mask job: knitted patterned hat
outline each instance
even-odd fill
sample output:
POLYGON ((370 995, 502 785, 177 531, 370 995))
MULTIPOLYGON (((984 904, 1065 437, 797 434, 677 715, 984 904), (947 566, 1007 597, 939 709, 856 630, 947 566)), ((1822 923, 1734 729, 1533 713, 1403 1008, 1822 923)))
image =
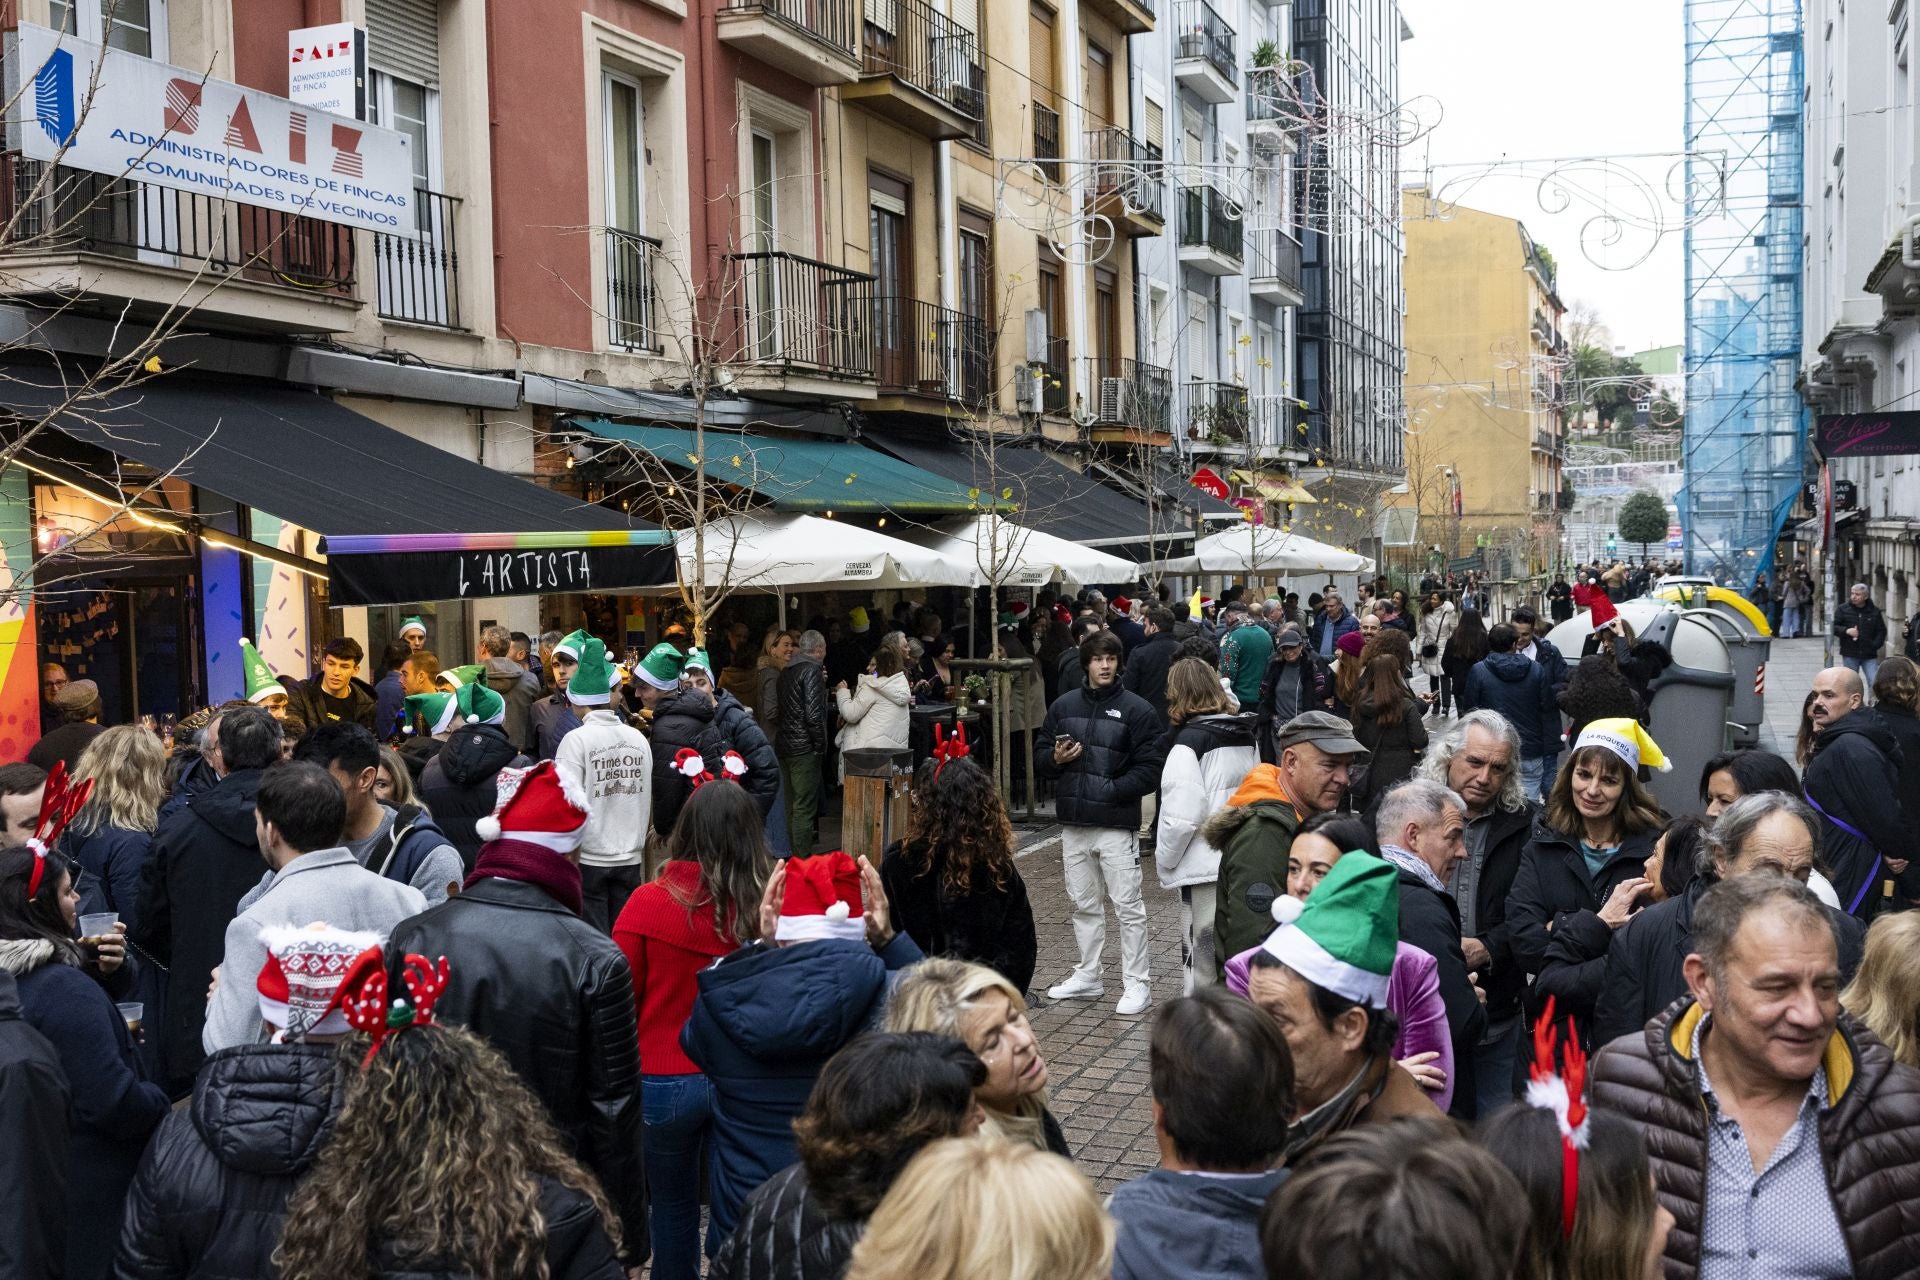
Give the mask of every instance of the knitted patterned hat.
POLYGON ((286 924, 263 927, 260 937, 268 955, 256 983, 262 1019, 282 1029, 275 1042, 299 1040, 309 1034, 328 1035, 344 1034, 350 1029, 340 1006, 340 994, 349 975, 364 963, 380 964, 378 933, 342 931, 318 922, 302 927, 286 924))
POLYGON ((243 637, 239 642, 242 653, 245 682, 244 695, 247 701, 259 704, 276 694, 284 696, 287 691, 264 661, 253 644, 243 637))
POLYGON ((862 940, 865 936, 860 870, 854 859, 841 850, 810 857, 794 857, 787 860, 785 890, 776 935, 778 941, 800 941, 826 939, 862 940))
POLYGON ((1279 925, 1262 947, 1308 981, 1345 998, 1376 1007, 1384 1007, 1398 936, 1398 873, 1392 865, 1361 850, 1343 854, 1305 902, 1288 895, 1274 901, 1272 912, 1279 925))
POLYGON ((476 834, 485 842, 508 839, 534 844, 562 854, 574 851, 582 840, 590 806, 583 790, 551 761, 543 761, 527 769, 502 769, 496 778, 496 800, 494 812, 476 821, 476 834))

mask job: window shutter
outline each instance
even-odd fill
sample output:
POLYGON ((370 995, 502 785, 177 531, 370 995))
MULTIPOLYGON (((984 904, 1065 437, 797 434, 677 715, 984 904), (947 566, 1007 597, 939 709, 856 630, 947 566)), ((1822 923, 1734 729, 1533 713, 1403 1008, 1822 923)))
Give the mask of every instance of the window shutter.
POLYGON ((952 0, 951 11, 954 23, 966 32, 975 35, 977 44, 984 47, 984 34, 981 30, 979 20, 979 0, 952 0))
POLYGON ((1051 12, 1036 4, 1030 8, 1030 74, 1035 99, 1050 107, 1054 104, 1055 70, 1054 24, 1051 12))
POLYGON ((1149 98, 1144 100, 1144 122, 1145 144, 1157 155, 1164 155, 1164 136, 1165 132, 1164 107, 1159 101, 1149 98))
POLYGON ((438 0, 366 0, 366 11, 370 66, 433 89, 439 88, 438 23, 438 0))

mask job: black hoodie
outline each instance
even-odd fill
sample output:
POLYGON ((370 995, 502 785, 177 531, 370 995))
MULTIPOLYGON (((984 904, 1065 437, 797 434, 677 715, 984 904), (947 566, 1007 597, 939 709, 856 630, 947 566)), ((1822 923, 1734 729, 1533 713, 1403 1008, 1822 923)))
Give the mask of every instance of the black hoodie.
POLYGON ((478 819, 493 812, 496 797, 495 780, 502 767, 525 768, 533 762, 518 753, 500 725, 478 724, 457 728, 422 770, 419 787, 421 798, 450 843, 459 851, 468 872, 472 870, 482 843, 475 828, 478 819))
POLYGON ((270 1259, 281 1238, 287 1201, 330 1137, 347 1079, 337 1045, 265 1044, 224 1049, 207 1059, 196 1082, 190 1107, 172 1112, 156 1132, 128 1195, 116 1267, 121 1276, 268 1276, 275 1273, 270 1259))
POLYGON ((260 882, 266 866, 256 843, 254 807, 262 770, 237 770, 197 795, 162 823, 154 838, 152 855, 143 872, 137 927, 130 932, 129 941, 167 968, 166 1008, 160 1032, 169 1093, 177 1098, 188 1090, 204 1057, 201 1038, 210 974, 224 959, 226 929, 237 914, 239 900, 260 882))
POLYGON ((1903 757, 1897 738, 1875 714, 1863 707, 1829 724, 1816 738, 1802 778, 1806 797, 1823 816, 1822 851, 1844 911, 1868 921, 1887 903, 1889 880, 1909 898, 1920 892, 1920 867, 1912 864, 1897 877, 1884 866, 1884 857, 1911 858, 1910 837, 1901 819, 1899 773, 1903 757))

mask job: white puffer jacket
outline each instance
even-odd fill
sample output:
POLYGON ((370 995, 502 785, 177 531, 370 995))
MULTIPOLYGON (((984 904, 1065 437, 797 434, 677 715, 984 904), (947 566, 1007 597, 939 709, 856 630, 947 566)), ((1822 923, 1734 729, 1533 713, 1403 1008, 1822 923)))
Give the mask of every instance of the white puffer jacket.
POLYGON ((1202 823, 1225 806, 1250 771, 1260 762, 1253 732, 1256 718, 1253 714, 1215 714, 1193 718, 1177 730, 1163 768, 1157 815, 1155 856, 1160 883, 1167 889, 1215 882, 1222 854, 1199 834, 1202 823))
POLYGON ((856 689, 836 691, 836 703, 843 726, 835 740, 842 751, 865 748, 905 751, 909 745, 911 690, 905 673, 896 673, 883 678, 872 674, 860 675, 856 689))
POLYGON ((1442 662, 1446 647, 1458 623, 1459 612, 1451 601, 1443 601, 1439 608, 1427 611, 1420 619, 1416 651, 1420 665, 1428 676, 1437 679, 1442 675, 1442 662), (1430 646, 1433 650, 1432 656, 1425 656, 1430 646))

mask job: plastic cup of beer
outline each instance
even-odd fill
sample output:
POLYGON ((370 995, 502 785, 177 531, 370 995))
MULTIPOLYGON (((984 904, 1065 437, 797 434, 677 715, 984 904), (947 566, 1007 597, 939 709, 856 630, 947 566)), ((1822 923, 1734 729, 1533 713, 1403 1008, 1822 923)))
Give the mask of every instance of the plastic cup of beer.
POLYGON ((143 1002, 118 1003, 116 1007, 126 1024, 130 1034, 137 1039, 141 1034, 144 1006, 143 1002))
POLYGON ((79 915, 78 922, 80 937, 84 939, 97 938, 112 934, 119 919, 118 912, 103 912, 79 915))

